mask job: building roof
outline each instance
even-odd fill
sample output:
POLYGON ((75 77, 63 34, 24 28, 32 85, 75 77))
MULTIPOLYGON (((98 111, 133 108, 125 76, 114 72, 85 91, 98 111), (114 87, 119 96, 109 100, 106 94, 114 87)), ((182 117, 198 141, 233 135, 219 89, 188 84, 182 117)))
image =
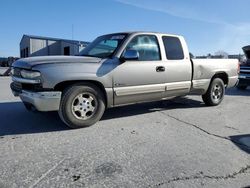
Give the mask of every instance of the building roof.
POLYGON ((87 45, 91 42, 82 41, 78 40, 62 39, 60 38, 46 37, 42 36, 30 35, 24 34, 21 40, 22 43, 23 38, 26 37, 34 39, 48 40, 59 41, 64 41, 69 43, 80 44, 87 45))

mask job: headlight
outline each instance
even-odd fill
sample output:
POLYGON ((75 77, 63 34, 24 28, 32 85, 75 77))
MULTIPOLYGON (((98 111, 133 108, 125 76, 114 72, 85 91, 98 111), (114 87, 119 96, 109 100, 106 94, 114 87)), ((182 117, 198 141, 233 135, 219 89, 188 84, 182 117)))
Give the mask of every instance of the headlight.
POLYGON ((37 78, 41 76, 41 73, 36 71, 33 71, 21 70, 21 76, 24 78, 32 79, 37 78))

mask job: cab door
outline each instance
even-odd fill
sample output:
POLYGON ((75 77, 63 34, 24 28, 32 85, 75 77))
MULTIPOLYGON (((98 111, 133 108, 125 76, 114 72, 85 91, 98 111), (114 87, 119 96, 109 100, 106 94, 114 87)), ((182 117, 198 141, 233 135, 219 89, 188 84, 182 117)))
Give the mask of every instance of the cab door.
POLYGON ((114 104, 117 105, 147 101, 156 100, 162 98, 165 92, 165 84, 166 80, 165 63, 161 59, 161 55, 157 35, 144 35, 138 35, 134 36, 126 46, 124 51, 129 50, 135 50, 138 52, 139 56, 137 60, 126 61, 117 66, 114 70, 113 75, 114 100, 114 104))
POLYGON ((163 62, 165 68, 166 80, 166 92, 164 93, 164 97, 178 96, 185 95, 189 93, 191 88, 192 72, 192 64, 190 59, 188 50, 187 46, 183 37, 169 36, 165 36, 163 35, 161 40, 163 48, 165 49, 163 55, 163 62))

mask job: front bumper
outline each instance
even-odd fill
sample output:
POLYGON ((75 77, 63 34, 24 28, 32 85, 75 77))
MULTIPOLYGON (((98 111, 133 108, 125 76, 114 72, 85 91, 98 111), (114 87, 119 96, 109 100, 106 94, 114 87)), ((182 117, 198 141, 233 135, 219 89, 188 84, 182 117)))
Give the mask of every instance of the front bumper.
POLYGON ((34 92, 23 90, 21 92, 17 92, 13 90, 12 91, 15 96, 19 96, 23 102, 30 104, 37 110, 46 112, 47 111, 58 111, 59 109, 61 98, 61 92, 56 91, 42 92, 34 92))
POLYGON ((62 92, 56 91, 43 91, 40 85, 40 80, 24 79, 26 78, 17 77, 13 76, 12 78, 13 82, 10 85, 12 92, 15 96, 19 96, 24 103, 27 103, 33 106, 36 110, 45 112, 48 111, 58 111, 60 106, 61 96, 62 92))

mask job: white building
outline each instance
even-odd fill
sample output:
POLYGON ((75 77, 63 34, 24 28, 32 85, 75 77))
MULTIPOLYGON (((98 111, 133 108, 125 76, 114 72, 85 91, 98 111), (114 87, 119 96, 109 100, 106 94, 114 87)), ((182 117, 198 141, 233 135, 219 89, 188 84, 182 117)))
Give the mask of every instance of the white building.
POLYGON ((20 43, 20 56, 21 58, 38 56, 59 55, 79 55, 79 51, 80 52, 89 44, 88 42, 73 40, 62 39, 46 37, 37 36, 29 35, 23 35, 23 36, 20 43))

